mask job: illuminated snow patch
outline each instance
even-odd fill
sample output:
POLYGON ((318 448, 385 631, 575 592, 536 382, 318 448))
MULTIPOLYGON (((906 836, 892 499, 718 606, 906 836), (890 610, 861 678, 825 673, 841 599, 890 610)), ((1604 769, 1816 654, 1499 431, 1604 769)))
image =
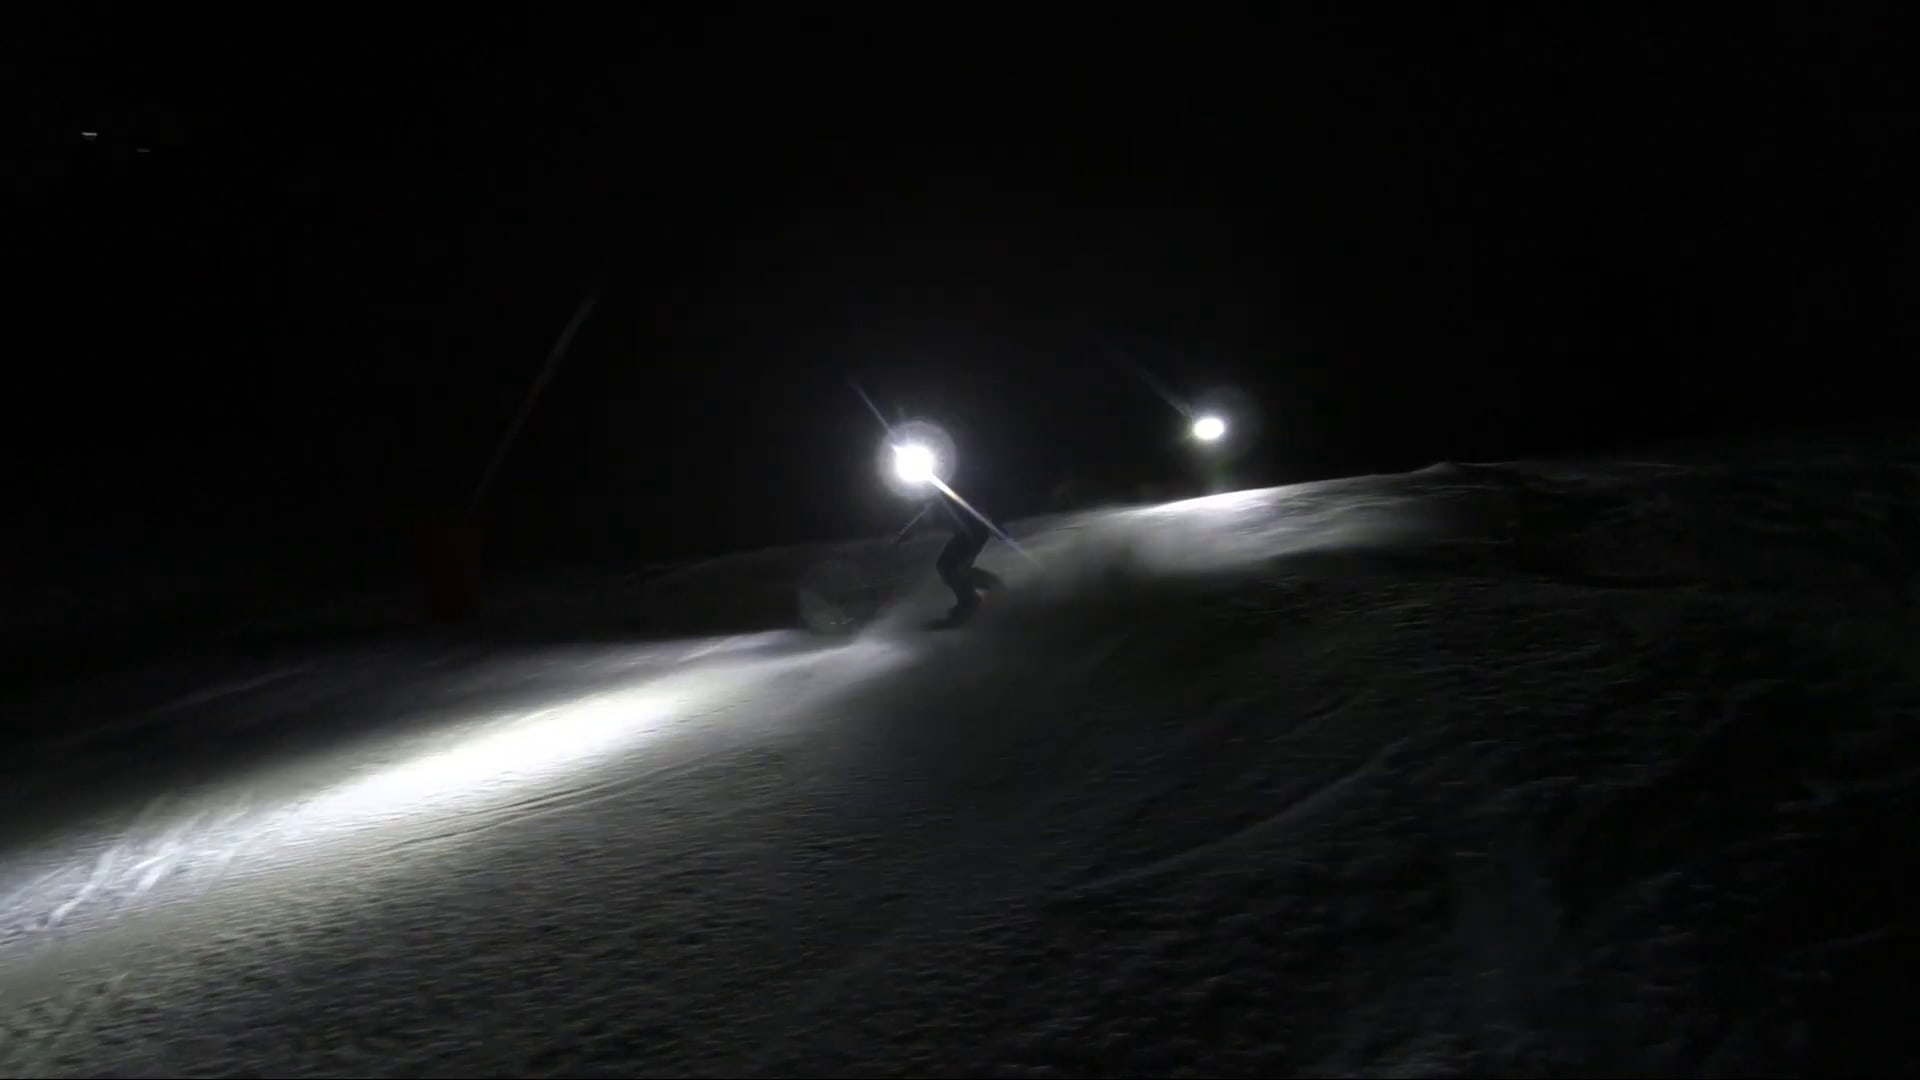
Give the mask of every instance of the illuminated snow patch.
POLYGON ((781 710, 794 703, 791 695, 769 696, 766 685, 783 675, 823 664, 855 678, 897 651, 876 642, 861 642, 826 652, 708 662, 696 668, 519 715, 470 724, 403 747, 394 759, 331 786, 277 818, 273 826, 303 839, 345 831, 356 832, 399 820, 472 809, 490 802, 526 796, 533 789, 558 785, 667 736, 697 734, 703 722, 730 727, 738 710, 781 710))
POLYGON ((484 725, 480 731, 462 732, 408 755, 405 759, 343 783, 301 807, 298 816, 323 829, 329 824, 360 828, 384 818, 407 817, 449 804, 470 802, 494 792, 556 778, 670 728, 685 697, 662 691, 642 689, 609 693, 484 725))
POLYGON ((584 680, 602 689, 531 711, 484 716, 441 730, 342 751, 329 759, 286 762, 225 780, 211 791, 156 798, 126 826, 63 831, 32 851, 10 852, 0 867, 0 958, 73 937, 74 932, 171 910, 209 913, 208 895, 251 895, 254 888, 283 889, 344 857, 378 854, 385 845, 477 835, 470 827, 557 805, 551 799, 639 777, 661 763, 708 754, 776 730, 801 731, 814 717, 813 707, 908 660, 916 652, 896 642, 865 640, 785 655, 751 655, 769 639, 746 634, 716 644, 734 655, 671 668, 652 677, 584 680))

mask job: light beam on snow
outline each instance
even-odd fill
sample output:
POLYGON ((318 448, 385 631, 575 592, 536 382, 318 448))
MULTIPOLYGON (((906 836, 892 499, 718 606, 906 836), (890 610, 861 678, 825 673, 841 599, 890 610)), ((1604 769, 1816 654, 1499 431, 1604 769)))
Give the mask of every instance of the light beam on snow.
POLYGON ((416 751, 413 756, 342 784, 301 808, 298 817, 320 831, 336 828, 356 830, 390 817, 411 817, 424 810, 477 801, 537 782, 554 780, 625 747, 639 745, 672 726, 677 711, 694 697, 686 691, 642 689, 612 692, 488 724, 483 730, 416 751))
POLYGON ((337 784, 301 806, 278 824, 306 837, 363 830, 389 820, 477 807, 524 796, 529 789, 558 786, 615 757, 645 751, 649 744, 674 735, 701 736, 702 718, 729 709, 779 709, 782 701, 758 701, 770 681, 811 665, 842 665, 876 661, 887 646, 864 641, 829 651, 809 651, 790 656, 708 660, 693 668, 524 713, 471 724, 409 746, 394 759, 337 784))
POLYGON ((27 921, 42 931, 28 937, 0 938, 0 963, 12 965, 20 954, 46 957, 41 948, 83 930, 174 911, 193 916, 211 899, 254 889, 296 889, 307 874, 337 872, 335 860, 377 854, 387 846, 467 837, 485 825, 510 821, 577 793, 601 797, 643 784, 648 771, 712 743, 803 719, 814 704, 891 668, 912 654, 898 643, 868 640, 778 655, 753 655, 789 636, 777 633, 723 639, 695 653, 700 659, 639 679, 595 679, 577 695, 523 711, 503 711, 372 747, 359 745, 322 760, 282 762, 195 792, 157 799, 129 823, 98 833, 91 828, 55 835, 36 851, 10 852, 0 867, 0 929, 27 921))

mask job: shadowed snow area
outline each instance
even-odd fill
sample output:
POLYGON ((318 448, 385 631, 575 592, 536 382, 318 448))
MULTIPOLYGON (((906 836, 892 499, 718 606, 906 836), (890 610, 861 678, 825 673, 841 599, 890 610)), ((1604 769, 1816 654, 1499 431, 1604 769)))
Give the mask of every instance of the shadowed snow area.
POLYGON ((15 704, 26 740, 3 770, 10 811, 0 861, 0 1072, 9 1075, 1360 1075, 1889 1073, 1920 1068, 1910 1033, 1920 810, 1920 474, 1907 456, 1826 454, 1715 461, 1455 466, 1026 522, 981 560, 1010 581, 966 629, 921 630, 947 602, 930 583, 933 546, 776 551, 703 563, 631 589, 609 580, 508 603, 509 618, 553 634, 340 645, 216 670, 136 671, 15 704), (779 628, 672 638, 557 632, 610 606, 671 612, 792 610, 803 579, 886 606, 878 619, 844 639, 779 628))

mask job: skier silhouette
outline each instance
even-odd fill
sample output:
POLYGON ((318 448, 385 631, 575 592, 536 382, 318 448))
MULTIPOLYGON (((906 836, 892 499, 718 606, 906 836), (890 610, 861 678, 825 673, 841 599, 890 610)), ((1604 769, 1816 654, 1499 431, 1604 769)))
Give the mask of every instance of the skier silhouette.
POLYGON ((948 625, 956 625, 972 616, 981 603, 980 593, 998 588, 1003 584, 997 576, 972 564, 995 533, 992 527, 946 491, 936 488, 918 513, 895 537, 891 544, 897 547, 927 523, 949 530, 951 535, 936 561, 939 577, 956 596, 956 603, 943 621, 948 625))

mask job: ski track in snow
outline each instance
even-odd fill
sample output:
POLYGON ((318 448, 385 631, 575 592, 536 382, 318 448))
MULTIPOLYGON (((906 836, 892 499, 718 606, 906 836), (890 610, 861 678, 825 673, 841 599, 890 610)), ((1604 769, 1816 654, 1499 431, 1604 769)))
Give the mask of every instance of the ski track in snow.
MULTIPOLYGON (((1458 466, 1079 515, 1020 529, 1043 577, 996 545, 985 560, 1014 581, 974 628, 949 636, 912 633, 913 607, 849 644, 803 644, 784 634, 459 652, 424 642, 227 672, 80 726, 109 690, 77 692, 18 786, 16 826, 0 863, 0 1075, 1376 1075, 1889 1072, 1920 1069, 1903 1017, 1918 941, 1904 885, 1920 870, 1920 666, 1915 659, 1920 473, 1902 459, 1806 458, 1458 466), (70 797, 101 761, 124 767, 129 802, 70 797)), ((677 603, 726 603, 727 580, 793 580, 809 552, 706 561, 665 582, 677 603)))

